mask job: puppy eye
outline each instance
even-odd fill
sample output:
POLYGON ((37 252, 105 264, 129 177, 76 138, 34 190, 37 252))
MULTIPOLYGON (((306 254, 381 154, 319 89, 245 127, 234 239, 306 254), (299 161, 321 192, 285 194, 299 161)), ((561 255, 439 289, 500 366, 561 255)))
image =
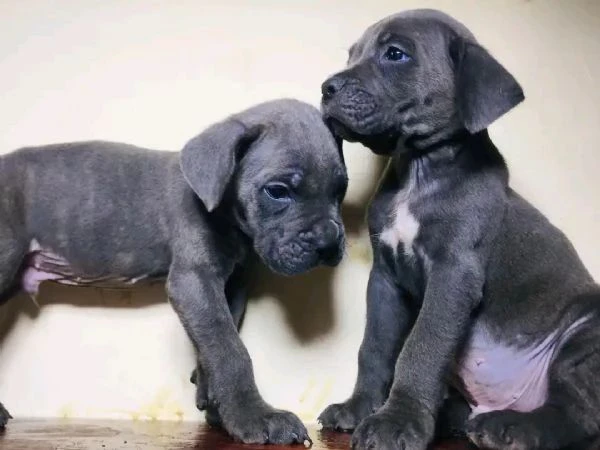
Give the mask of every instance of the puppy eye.
POLYGON ((412 59, 409 55, 399 48, 394 46, 389 46, 384 55, 387 60, 397 62, 406 62, 412 59))
POLYGON ((279 201, 288 201, 291 199, 290 190, 286 184, 278 182, 273 182, 275 183, 270 183, 266 185, 263 189, 267 196, 274 200, 279 201))

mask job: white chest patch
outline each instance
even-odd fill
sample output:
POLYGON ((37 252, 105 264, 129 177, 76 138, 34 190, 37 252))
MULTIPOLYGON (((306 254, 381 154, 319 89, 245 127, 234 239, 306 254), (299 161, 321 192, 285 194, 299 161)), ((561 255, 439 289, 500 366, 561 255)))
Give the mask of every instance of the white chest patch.
POLYGON ((403 243, 404 253, 411 256, 414 255, 413 244, 419 230, 419 223, 409 209, 408 195, 408 191, 401 191, 396 197, 390 224, 383 230, 380 236, 381 241, 390 246, 396 252, 399 244, 403 243))

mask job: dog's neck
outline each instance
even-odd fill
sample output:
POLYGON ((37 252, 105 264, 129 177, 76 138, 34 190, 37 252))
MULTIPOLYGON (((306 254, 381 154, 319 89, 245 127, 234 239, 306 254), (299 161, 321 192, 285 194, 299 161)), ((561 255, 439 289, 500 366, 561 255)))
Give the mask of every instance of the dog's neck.
POLYGON ((237 208, 237 205, 232 206, 231 199, 229 199, 218 206, 210 215, 209 219, 211 222, 212 229, 218 230, 219 234, 223 236, 227 236, 227 241, 235 248, 237 248, 244 253, 252 246, 252 236, 241 212, 241 208, 237 208))
POLYGON ((455 134, 453 138, 438 142, 434 145, 424 148, 406 148, 401 143, 391 155, 393 165, 399 177, 417 185, 426 184, 430 181, 443 179, 449 177, 463 177, 467 172, 471 173, 481 171, 492 173, 504 180, 508 185, 508 171, 505 161, 489 137, 487 129, 476 134, 462 133, 455 134))

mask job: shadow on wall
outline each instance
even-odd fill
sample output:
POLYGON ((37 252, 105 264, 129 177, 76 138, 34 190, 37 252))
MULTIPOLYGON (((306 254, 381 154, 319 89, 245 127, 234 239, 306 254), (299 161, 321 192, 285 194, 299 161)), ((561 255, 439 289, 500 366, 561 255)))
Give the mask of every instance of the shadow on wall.
MULTIPOLYGON (((334 297, 334 279, 336 269, 321 267, 308 273, 291 277, 286 277, 272 273, 261 264, 253 264, 249 276, 249 291, 250 303, 266 296, 274 297, 281 305, 288 323, 295 337, 304 343, 311 341, 330 332, 335 324, 334 297)), ((43 306, 61 304, 89 308, 140 308, 157 305, 166 301, 164 283, 157 282, 146 285, 139 285, 134 288, 106 289, 64 286, 53 283, 43 283, 36 303, 25 294, 19 294, 0 307, 0 345, 10 332, 18 317, 23 314, 33 319, 43 312, 43 306)), ((345 203, 343 207, 343 217, 347 238, 347 245, 345 258, 365 260, 370 259, 370 249, 365 241, 366 233, 366 207, 369 197, 374 190, 378 179, 374 179, 372 185, 366 191, 365 198, 361 198, 353 204, 345 203)), ((381 173, 386 162, 386 158, 378 158, 377 175, 381 173)))
MULTIPOLYGON (((286 319, 296 338, 302 342, 306 343, 329 333, 335 325, 334 296, 334 286, 335 268, 319 267, 305 274, 288 277, 272 273, 263 265, 256 265, 251 277, 250 294, 250 302, 266 296, 275 297, 284 310, 286 319)), ((365 218, 365 208, 352 205, 344 205, 344 222, 348 240, 345 258, 358 258, 362 259, 371 257, 362 248, 357 250, 359 237, 366 227, 365 218)))

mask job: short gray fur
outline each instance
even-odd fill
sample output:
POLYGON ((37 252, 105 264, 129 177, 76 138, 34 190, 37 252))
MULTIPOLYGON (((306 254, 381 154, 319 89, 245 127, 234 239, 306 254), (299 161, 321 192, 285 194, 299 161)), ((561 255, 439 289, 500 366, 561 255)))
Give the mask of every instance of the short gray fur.
MULTIPOLYGON (((374 257, 367 293, 367 324, 358 360, 358 376, 352 396, 344 403, 329 406, 319 417, 324 427, 353 430, 353 448, 425 450, 438 431, 444 431, 440 420, 448 418, 478 446, 494 449, 556 449, 581 442, 600 431, 600 289, 585 268, 569 240, 536 209, 509 187, 508 170, 502 157, 488 136, 486 127, 523 100, 523 91, 512 75, 484 49, 461 23, 436 10, 415 10, 391 16, 371 26, 351 48, 347 68, 322 83, 324 119, 346 140, 361 142, 376 153, 391 156, 389 166, 370 205, 368 217, 374 257), (511 366, 517 357, 539 359, 533 349, 549 350, 547 372, 536 374, 535 383, 547 383, 541 403, 532 410, 491 410, 464 422, 478 408, 459 378, 444 403, 450 378, 471 349, 491 349, 487 356, 514 354, 502 363, 511 366)), ((507 382, 530 372, 508 371, 507 382)), ((540 363, 531 370, 547 367, 540 363)))
MULTIPOLYGON (((260 104, 213 125, 187 143, 181 152, 154 151, 123 144, 96 141, 53 145, 37 148, 24 148, 0 157, 0 298, 7 298, 19 290, 23 266, 33 241, 68 261, 74 277, 103 278, 165 278, 168 296, 198 352, 199 372, 197 406, 211 409, 211 413, 233 437, 244 442, 286 444, 309 439, 305 427, 294 414, 274 409, 263 400, 256 387, 250 357, 236 330, 245 306, 241 273, 252 251, 272 270, 289 275, 306 271, 320 264, 336 265, 341 259, 344 246, 344 231, 339 210, 347 185, 347 175, 339 146, 323 122, 319 110, 300 101, 284 99, 260 104), (285 186, 284 195, 269 196, 264 187, 273 182, 285 186)), ((0 426, 4 426, 11 415, 0 406, 0 426)))

